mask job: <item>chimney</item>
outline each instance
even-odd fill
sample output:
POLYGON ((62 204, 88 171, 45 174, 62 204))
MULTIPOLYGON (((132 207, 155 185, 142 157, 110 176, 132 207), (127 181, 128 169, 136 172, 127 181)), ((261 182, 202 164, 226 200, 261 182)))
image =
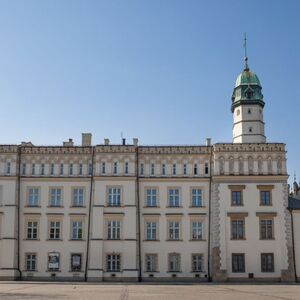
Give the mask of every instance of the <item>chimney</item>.
POLYGON ((110 142, 108 138, 105 138, 104 141, 104 145, 109 145, 110 142))
POLYGON ((138 146, 138 139, 137 138, 133 138, 133 142, 134 146, 138 146))
POLYGON ((126 139, 124 138, 122 138, 122 145, 125 146, 126 144, 126 139))
POLYGON ((91 146, 92 142, 92 134, 90 133, 82 133, 82 146, 91 146))
POLYGON ((68 147, 73 146, 74 146, 74 143, 72 139, 68 139, 70 140, 63 142, 63 146, 65 147, 70 146, 68 147))
POLYGON ((211 146, 211 138, 206 138, 206 146, 211 146))

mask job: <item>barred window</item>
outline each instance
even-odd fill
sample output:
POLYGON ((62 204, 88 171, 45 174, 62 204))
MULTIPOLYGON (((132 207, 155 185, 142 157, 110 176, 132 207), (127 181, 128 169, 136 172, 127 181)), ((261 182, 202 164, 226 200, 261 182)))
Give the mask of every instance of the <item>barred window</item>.
POLYGON ((157 270, 157 254, 146 254, 145 257, 145 266, 146 272, 156 272, 157 270))
POLYGON ((26 257, 25 260, 25 267, 26 271, 36 271, 37 260, 37 256, 36 253, 26 253, 25 256, 26 257))
POLYGON ((168 256, 168 262, 169 270, 167 271, 172 272, 180 272, 180 254, 178 253, 170 253, 168 256))
POLYGON ((193 254, 192 257, 192 271, 195 272, 202 272, 203 270, 203 255, 201 254, 193 254))
POLYGON ((121 269, 121 258, 120 254, 107 254, 106 257, 106 261, 107 271, 110 272, 119 272, 121 269))

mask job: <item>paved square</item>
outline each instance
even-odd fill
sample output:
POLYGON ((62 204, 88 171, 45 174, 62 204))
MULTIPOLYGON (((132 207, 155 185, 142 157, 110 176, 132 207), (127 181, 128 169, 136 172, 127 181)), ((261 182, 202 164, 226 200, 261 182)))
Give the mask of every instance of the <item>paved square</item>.
POLYGON ((220 299, 225 300, 229 299, 231 300, 240 299, 244 300, 251 299, 259 299, 263 300, 274 299, 300 299, 300 285, 250 285, 246 284, 222 285, 211 284, 191 285, 175 285, 133 284, 123 285, 125 284, 88 284, 80 283, 76 284, 70 283, 41 283, 23 282, 19 283, 13 282, 0 282, 0 300, 25 299, 38 299, 47 300, 53 299, 57 300, 62 299, 113 300, 136 300, 143 299, 150 300, 154 299, 163 300, 180 300, 184 299, 191 300, 211 299, 216 300, 220 299))

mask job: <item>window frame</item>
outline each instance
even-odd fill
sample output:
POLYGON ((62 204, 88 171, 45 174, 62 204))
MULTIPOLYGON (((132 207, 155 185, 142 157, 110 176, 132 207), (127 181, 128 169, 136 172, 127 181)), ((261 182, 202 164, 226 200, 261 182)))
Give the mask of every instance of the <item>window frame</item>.
POLYGON ((144 198, 145 196, 145 201, 144 203, 145 207, 158 207, 158 188, 156 187, 152 187, 148 186, 150 187, 145 187, 144 198), (151 191, 149 195, 148 192, 150 191, 151 191), (155 205, 153 205, 151 204, 155 203, 155 205), (156 191, 155 192, 155 193, 152 192, 156 191), (155 198, 155 200, 152 199, 155 198), (149 199, 149 203, 148 201, 149 199), (151 205, 149 205, 150 203, 151 205))
POLYGON ((63 207, 63 187, 59 186, 52 186, 54 187, 49 187, 49 207, 63 207), (57 192, 59 189, 60 191, 59 195, 60 193, 59 206, 58 203, 58 199, 57 201, 58 194, 57 192), (53 203, 52 201, 52 196, 53 198, 52 192, 55 191, 55 199, 53 203))
POLYGON ((121 253, 117 253, 113 252, 114 253, 106 253, 105 258, 106 256, 106 272, 113 272, 113 273, 117 272, 121 272, 122 270, 122 262, 121 253), (118 268, 112 268, 113 262, 115 259, 115 264, 117 264, 118 268), (109 264, 109 256, 114 258, 113 259, 109 264))
POLYGON ((231 268, 232 273, 245 273, 246 268, 245 263, 245 253, 232 253, 231 257, 231 261, 232 269, 231 268), (240 258, 242 258, 242 265, 240 265, 239 257, 240 258), (237 265, 235 264, 234 257, 238 259, 237 262, 236 260, 237 265), (236 267, 238 268, 235 268, 236 267))
POLYGON ((123 195, 122 186, 107 186, 106 191, 106 205, 109 207, 118 207, 122 206, 123 203, 122 198, 123 195), (113 193, 111 195, 110 191, 111 189, 113 193), (118 193, 116 192, 118 189, 118 193), (117 199, 119 196, 119 200, 117 199), (111 196, 111 201, 110 199, 111 196))
POLYGON ((181 189, 178 187, 169 187, 167 190, 167 207, 170 208, 177 208, 181 207, 181 189), (173 199, 174 197, 178 197, 178 205, 176 205, 176 199, 177 198, 173 199), (178 191, 178 195, 176 195, 175 191, 178 191), (171 195, 171 191, 173 191, 172 194, 174 193, 174 195, 171 195), (171 205, 172 203, 173 201, 173 205, 171 205), (172 197, 172 201, 171 199, 172 197))
POLYGON ((38 271, 37 266, 37 253, 35 252, 26 252, 25 255, 25 265, 24 267, 26 272, 36 272, 38 271), (34 256, 35 256, 35 259, 33 260, 32 257, 29 259, 28 260, 28 256, 34 256), (30 262, 30 266, 31 266, 29 269, 28 266, 28 262, 30 262), (32 261, 33 262, 34 262, 34 268, 32 268, 32 261))
POLYGON ((275 260, 274 253, 270 253, 270 252, 268 253, 261 253, 261 272, 264 273, 274 273, 275 271, 275 260), (272 259, 272 264, 270 269, 269 269, 267 264, 268 264, 268 261, 267 263, 266 265, 262 264, 264 263, 263 258, 265 256, 270 256, 272 259))

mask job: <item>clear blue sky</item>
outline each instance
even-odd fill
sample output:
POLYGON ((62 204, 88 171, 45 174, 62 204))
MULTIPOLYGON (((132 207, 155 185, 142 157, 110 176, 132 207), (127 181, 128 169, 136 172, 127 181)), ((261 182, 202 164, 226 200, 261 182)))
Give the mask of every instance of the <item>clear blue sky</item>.
POLYGON ((202 144, 207 136, 215 142, 231 142, 232 136, 231 94, 235 80, 243 65, 243 34, 247 31, 249 62, 250 68, 257 73, 261 81, 266 104, 265 109, 266 134, 269 142, 283 142, 287 144, 289 172, 300 171, 299 147, 300 79, 300 1, 255 1, 129 0, 84 0, 35 0, 0 0, 0 118, 1 124, 0 143, 17 143, 30 140, 35 144, 59 144, 71 136, 79 144, 81 132, 93 132, 93 143, 102 143, 104 137, 110 138, 112 142, 119 143, 121 131, 126 138, 138 137, 141 144, 202 144))

